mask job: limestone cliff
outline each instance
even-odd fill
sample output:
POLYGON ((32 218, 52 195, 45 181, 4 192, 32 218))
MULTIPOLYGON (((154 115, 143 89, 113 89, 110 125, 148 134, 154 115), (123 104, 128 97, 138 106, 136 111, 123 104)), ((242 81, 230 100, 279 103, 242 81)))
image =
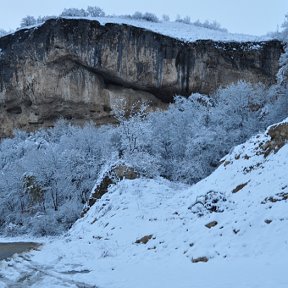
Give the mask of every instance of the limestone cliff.
POLYGON ((152 107, 161 107, 172 100, 175 94, 189 96, 192 92, 211 93, 220 86, 224 86, 241 79, 253 82, 262 82, 268 85, 274 83, 278 67, 278 60, 283 50, 282 44, 277 41, 254 43, 199 41, 187 43, 143 29, 125 25, 109 24, 102 26, 96 21, 64 19, 52 19, 37 28, 24 29, 0 39, 0 137, 9 134, 13 128, 34 129, 40 126, 52 125, 56 118, 62 117, 76 121, 91 119, 99 123, 112 121, 114 107, 120 105, 127 109, 139 101, 149 102, 152 107))

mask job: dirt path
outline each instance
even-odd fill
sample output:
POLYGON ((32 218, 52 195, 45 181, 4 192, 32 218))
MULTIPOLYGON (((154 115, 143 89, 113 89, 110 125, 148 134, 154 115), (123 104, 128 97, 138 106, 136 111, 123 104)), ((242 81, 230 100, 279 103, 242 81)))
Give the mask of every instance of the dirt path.
POLYGON ((41 244, 30 242, 13 242, 11 243, 0 243, 0 260, 6 259, 12 257, 14 254, 19 253, 27 252, 27 251, 38 248, 40 245, 41 244))

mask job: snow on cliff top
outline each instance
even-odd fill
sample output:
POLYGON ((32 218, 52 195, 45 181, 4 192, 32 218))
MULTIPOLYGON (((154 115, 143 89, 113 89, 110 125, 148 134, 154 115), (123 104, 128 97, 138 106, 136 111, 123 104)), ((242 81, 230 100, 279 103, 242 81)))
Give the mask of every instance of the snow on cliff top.
MULTIPOLYGON (((208 40, 228 42, 230 41, 243 42, 256 42, 267 41, 272 39, 271 37, 266 35, 260 36, 232 33, 211 29, 202 27, 192 24, 188 24, 181 22, 176 22, 171 21, 167 22, 160 22, 156 23, 143 20, 131 19, 123 17, 105 17, 60 17, 58 18, 71 19, 83 19, 93 21, 99 21, 102 26, 108 23, 120 24, 124 24, 133 26, 145 29, 164 35, 183 41, 188 42, 193 42, 199 40, 208 40)), ((41 26, 43 23, 39 24, 21 28, 18 30, 30 28, 35 28, 41 26)), ((8 33, 13 34, 14 32, 8 33)))
MULTIPOLYGON (((160 179, 148 179, 124 180, 109 188, 109 192, 96 202, 82 219, 78 220, 66 236, 43 246, 41 251, 28 254, 0 264, 0 287, 12 287, 19 278, 31 287, 57 287, 74 287, 143 288, 176 287, 183 288, 200 287, 219 288, 257 288, 288 288, 286 273, 288 254, 288 235, 287 231, 288 219, 287 209, 288 205, 288 144, 272 141, 269 135, 265 133, 253 137, 245 143, 236 147, 224 160, 217 170, 208 177, 191 187, 186 186, 160 179), (146 235, 147 244, 135 242, 140 239, 146 235), (23 275, 30 276, 23 279, 23 275)), ((282 124, 287 131, 280 134, 280 139, 288 130, 288 118, 282 124)))
POLYGON ((161 22, 157 23, 140 20, 130 19, 118 17, 98 17, 96 18, 89 18, 92 20, 97 20, 103 25, 110 23, 125 24, 146 29, 164 35, 184 41, 191 42, 198 40, 205 40, 207 39, 217 41, 235 41, 239 42, 250 41, 263 41, 271 39, 266 36, 256 36, 241 34, 229 33, 197 26, 192 24, 187 24, 179 22, 161 22))

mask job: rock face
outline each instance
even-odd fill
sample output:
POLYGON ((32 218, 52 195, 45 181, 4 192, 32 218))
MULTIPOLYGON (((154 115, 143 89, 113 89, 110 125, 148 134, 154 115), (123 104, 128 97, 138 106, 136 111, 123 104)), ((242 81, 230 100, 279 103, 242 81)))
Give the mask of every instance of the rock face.
POLYGON ((264 156, 267 157, 271 152, 275 152, 276 153, 287 143, 288 139, 288 123, 284 122, 285 123, 282 123, 270 126, 269 130, 267 132, 271 139, 262 145, 262 149, 264 153, 264 156))
POLYGON ((135 169, 124 164, 117 164, 119 165, 112 166, 102 177, 99 181, 99 182, 95 187, 90 196, 89 199, 86 204, 81 213, 81 217, 83 217, 90 209, 95 203, 95 202, 108 192, 108 189, 110 185, 115 184, 120 181, 124 179, 134 180, 140 177, 140 176, 135 169))
POLYGON ((36 28, 20 30, 14 34, 0 38, 0 137, 9 134, 13 128, 34 129, 40 126, 50 126, 59 116, 76 121, 91 119, 99 123, 104 123, 113 120, 113 108, 121 106, 128 110, 137 102, 149 102, 151 107, 162 107, 173 99, 175 94, 187 96, 194 92, 211 94, 217 88, 239 80, 246 80, 252 82, 262 82, 268 85, 274 82, 278 67, 278 60, 283 50, 282 44, 277 41, 250 43, 199 41, 187 43, 139 28, 125 25, 109 24, 102 26, 96 21, 68 19, 53 19, 36 28))

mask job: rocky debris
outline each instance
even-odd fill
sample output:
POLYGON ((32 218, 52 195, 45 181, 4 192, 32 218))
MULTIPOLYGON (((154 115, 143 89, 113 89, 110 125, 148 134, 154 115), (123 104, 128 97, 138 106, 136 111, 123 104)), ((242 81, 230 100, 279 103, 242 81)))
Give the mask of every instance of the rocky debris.
POLYGON ((270 141, 268 141, 264 144, 261 147, 264 152, 264 156, 267 157, 272 151, 276 153, 287 143, 288 139, 288 123, 282 123, 271 126, 267 132, 267 133, 270 137, 270 141))
POLYGON ((248 180, 248 182, 237 185, 232 191, 232 193, 236 193, 243 189, 249 182, 248 180))
POLYGON ((128 179, 131 180, 139 178, 140 175, 133 168, 123 164, 117 164, 119 165, 112 166, 110 170, 105 173, 92 193, 86 205, 83 209, 81 213, 81 218, 85 215, 98 199, 100 199, 104 194, 108 192, 108 189, 110 185, 115 184, 120 181, 124 179, 128 179))
MULTIPOLYGON (((247 167, 244 167, 243 172, 245 174, 247 174, 256 169, 262 166, 260 165, 263 163, 259 162, 254 165, 251 165, 247 167)), ((242 188, 244 188, 243 186, 242 188)))
POLYGON ((205 256, 202 257, 192 258, 191 262, 192 260, 192 264, 193 263, 206 262, 204 263, 208 262, 209 259, 205 256))
POLYGON ((146 244, 150 241, 148 240, 151 240, 153 236, 151 233, 151 235, 147 235, 142 237, 141 238, 136 240, 135 243, 138 244, 146 244))
POLYGON ((192 92, 211 94, 218 88, 242 80, 254 83, 261 82, 268 85, 275 83, 276 75, 279 68, 279 58, 283 50, 283 44, 277 40, 256 43, 220 42, 205 40, 188 43, 133 26, 113 24, 100 25, 100 22, 81 19, 59 19, 49 19, 43 24, 35 28, 19 30, 12 34, 0 38, 1 55, 0 60, 0 137, 9 135, 14 128, 32 130, 53 125, 56 119, 62 117, 76 123, 92 120, 99 124, 115 122, 114 111, 120 107, 127 111, 137 103, 148 102, 150 109, 165 108, 175 95, 189 96, 192 92))
POLYGON ((208 223, 204 226, 210 229, 216 226, 218 223, 217 221, 212 221, 208 223))
POLYGON ((288 192, 283 192, 275 194, 275 196, 270 196, 265 198, 261 203, 261 204, 265 204, 269 202, 274 203, 280 201, 284 201, 288 200, 288 192))

